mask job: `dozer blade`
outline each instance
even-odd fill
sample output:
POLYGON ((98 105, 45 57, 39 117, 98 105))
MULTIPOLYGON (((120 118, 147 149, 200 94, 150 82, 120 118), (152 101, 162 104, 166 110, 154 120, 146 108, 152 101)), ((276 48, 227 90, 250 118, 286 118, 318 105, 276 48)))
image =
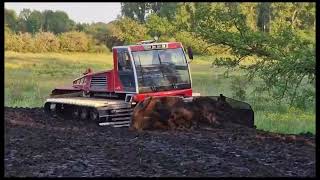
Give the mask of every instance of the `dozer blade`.
POLYGON ((150 97, 137 104, 132 113, 131 128, 138 130, 155 129, 166 129, 187 128, 191 128, 192 125, 206 124, 212 126, 223 126, 231 123, 246 126, 252 128, 254 127, 254 113, 250 105, 247 103, 228 98, 222 95, 218 96, 199 96, 184 98, 178 96, 156 97, 150 97))
POLYGON ((226 119, 224 119, 224 120, 229 122, 246 126, 252 128, 254 128, 254 112, 250 104, 246 103, 247 102, 240 101, 220 95, 221 96, 205 96, 193 97, 193 101, 198 98, 206 99, 211 100, 218 102, 224 101, 225 102, 224 107, 226 108, 220 108, 225 111, 220 112, 225 115, 226 119))

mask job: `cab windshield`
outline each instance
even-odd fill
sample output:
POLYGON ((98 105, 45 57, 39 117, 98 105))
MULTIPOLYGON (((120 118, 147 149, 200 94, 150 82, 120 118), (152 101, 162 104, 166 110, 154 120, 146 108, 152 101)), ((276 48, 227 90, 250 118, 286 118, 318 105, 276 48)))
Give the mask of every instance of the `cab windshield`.
POLYGON ((142 51, 132 52, 135 65, 136 68, 139 87, 139 92, 161 91, 165 90, 182 89, 191 88, 190 78, 189 73, 187 61, 184 54, 182 47, 177 49, 165 49, 142 51))

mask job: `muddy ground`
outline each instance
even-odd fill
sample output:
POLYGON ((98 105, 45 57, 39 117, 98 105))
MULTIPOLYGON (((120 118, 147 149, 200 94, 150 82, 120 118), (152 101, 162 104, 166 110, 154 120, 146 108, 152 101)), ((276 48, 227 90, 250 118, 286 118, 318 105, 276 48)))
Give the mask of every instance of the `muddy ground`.
POLYGON ((98 127, 94 123, 70 121, 47 116, 40 107, 30 109, 5 107, 5 133, 4 176, 9 177, 16 176, 20 177, 41 176, 60 177, 123 176, 169 177, 176 176, 203 176, 220 177, 224 176, 267 177, 291 176, 312 177, 316 176, 315 159, 315 137, 307 134, 294 136, 269 133, 239 126, 235 126, 225 129, 202 128, 198 130, 182 131, 147 131, 142 133, 132 132, 125 128, 98 127))

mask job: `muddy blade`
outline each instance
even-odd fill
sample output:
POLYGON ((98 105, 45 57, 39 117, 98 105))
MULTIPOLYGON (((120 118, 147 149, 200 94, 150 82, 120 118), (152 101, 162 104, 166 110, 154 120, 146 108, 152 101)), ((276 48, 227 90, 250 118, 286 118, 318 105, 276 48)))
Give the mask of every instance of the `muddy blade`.
POLYGON ((233 109, 235 118, 230 119, 230 122, 243 125, 252 128, 254 128, 254 113, 252 109, 233 109))
MULTIPOLYGON (((228 119, 229 122, 246 126, 252 128, 254 128, 254 112, 250 104, 249 104, 245 102, 233 99, 228 97, 224 97, 227 104, 231 106, 230 112, 224 112, 230 114, 229 118, 228 119)), ((214 100, 218 100, 219 96, 205 96, 207 98, 213 99, 214 100)), ((203 95, 202 98, 205 97, 203 95)))

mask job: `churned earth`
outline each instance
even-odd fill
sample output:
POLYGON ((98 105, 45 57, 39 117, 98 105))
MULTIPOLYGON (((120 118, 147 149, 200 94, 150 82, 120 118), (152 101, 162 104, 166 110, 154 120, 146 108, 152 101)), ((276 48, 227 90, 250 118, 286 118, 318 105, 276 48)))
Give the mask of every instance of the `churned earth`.
POLYGON ((194 130, 182 131, 145 131, 141 133, 130 131, 126 128, 99 127, 93 123, 50 117, 44 113, 43 108, 15 108, 5 107, 5 141, 4 168, 6 177, 41 177, 45 176, 54 177, 130 176, 157 177, 189 176, 220 177, 228 176, 261 177, 315 177, 316 173, 315 160, 315 139, 313 135, 282 135, 234 125, 227 128, 202 128, 194 130))

